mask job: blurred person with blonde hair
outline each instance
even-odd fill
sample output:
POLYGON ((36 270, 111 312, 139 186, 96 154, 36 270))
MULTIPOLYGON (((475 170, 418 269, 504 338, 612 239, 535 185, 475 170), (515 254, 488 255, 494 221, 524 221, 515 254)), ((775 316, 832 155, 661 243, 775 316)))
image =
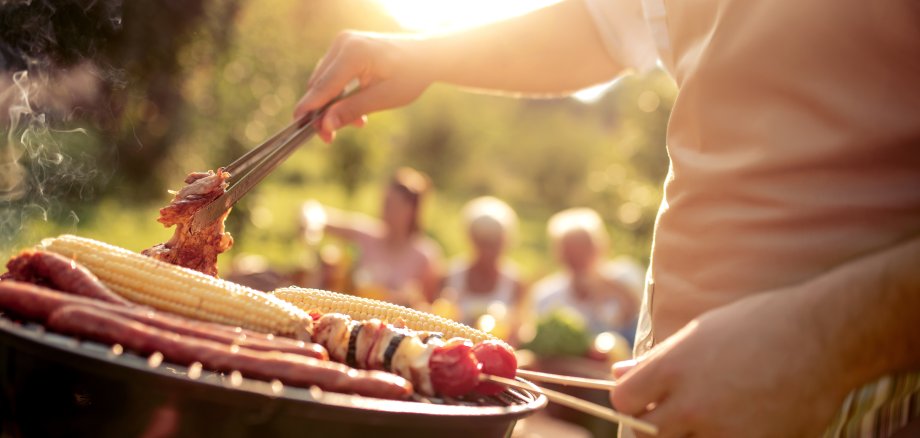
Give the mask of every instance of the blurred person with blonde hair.
POLYGON ((332 235, 346 239, 358 247, 359 255, 354 263, 352 283, 356 293, 411 307, 423 307, 435 299, 438 293, 442 255, 441 247, 423 233, 421 226, 421 212, 422 202, 430 187, 430 180, 425 173, 406 167, 396 170, 384 193, 380 219, 353 212, 348 212, 325 206, 319 206, 315 201, 305 202, 301 216, 301 226, 306 230, 322 229, 332 235))
MULTIPOLYGON (((508 204, 495 197, 485 196, 469 201, 464 207, 462 213, 472 252, 470 259, 459 259, 455 261, 442 281, 442 297, 452 302, 457 310, 457 319, 466 324, 490 330, 501 321, 506 329, 499 332, 510 332, 515 323, 504 324, 510 317, 513 321, 517 303, 522 293, 523 286, 516 266, 505 257, 508 246, 515 236, 517 225, 517 215, 508 204), (487 321, 478 321, 485 315, 489 315, 487 321)), ((507 333, 495 333, 500 336, 507 337, 507 333)))
POLYGON ((624 259, 610 260, 605 257, 609 247, 609 237, 601 217, 591 208, 573 208, 558 212, 550 218, 547 229, 556 258, 563 267, 563 271, 552 274, 538 281, 532 288, 531 301, 534 314, 539 318, 561 309, 571 309, 583 318, 587 329, 592 336, 611 330, 618 332, 628 339, 634 336, 642 285, 642 269, 635 263, 624 259))

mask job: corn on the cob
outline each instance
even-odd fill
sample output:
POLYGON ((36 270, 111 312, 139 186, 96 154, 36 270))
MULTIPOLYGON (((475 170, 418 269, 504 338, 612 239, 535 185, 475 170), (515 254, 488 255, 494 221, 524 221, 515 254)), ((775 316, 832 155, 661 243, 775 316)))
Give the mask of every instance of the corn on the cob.
POLYGON ((345 314, 356 320, 365 320, 376 318, 386 322, 393 323, 402 320, 409 329, 420 331, 434 331, 443 333, 445 338, 456 337, 461 337, 469 339, 476 343, 488 340, 497 340, 497 338, 487 333, 452 320, 428 313, 387 302, 322 290, 292 287, 278 289, 272 292, 275 296, 296 306, 306 311, 317 311, 323 313, 340 313, 345 314))
POLYGON ((69 235, 63 235, 56 238, 45 239, 42 243, 44 249, 73 259, 87 268, 116 293, 131 301, 158 309, 192 318, 238 326, 256 331, 303 338, 312 332, 312 320, 306 312, 269 294, 154 259, 128 250, 90 239, 69 235))

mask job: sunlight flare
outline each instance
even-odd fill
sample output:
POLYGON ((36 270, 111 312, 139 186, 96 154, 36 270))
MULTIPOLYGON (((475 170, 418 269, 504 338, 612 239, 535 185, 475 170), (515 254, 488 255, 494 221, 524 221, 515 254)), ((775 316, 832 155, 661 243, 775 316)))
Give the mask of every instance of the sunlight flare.
POLYGON ((375 0, 406 30, 422 32, 434 32, 471 27, 512 17, 558 2, 558 0, 403 0, 375 0))

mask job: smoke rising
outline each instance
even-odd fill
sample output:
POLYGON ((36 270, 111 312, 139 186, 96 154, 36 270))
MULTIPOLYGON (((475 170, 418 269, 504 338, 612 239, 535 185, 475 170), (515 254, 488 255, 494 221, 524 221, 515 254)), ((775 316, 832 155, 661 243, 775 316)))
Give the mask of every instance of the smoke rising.
MULTIPOLYGON (((61 202, 64 198, 91 199, 94 191, 94 179, 100 174, 94 157, 79 151, 65 152, 64 145, 87 135, 83 128, 59 129, 53 128, 46 115, 35 108, 30 97, 41 95, 38 85, 32 82, 27 71, 21 71, 12 75, 12 86, 6 89, 0 99, 5 105, 9 119, 0 156, 0 245, 7 245, 13 242, 22 229, 32 220, 46 221, 53 218, 76 224, 79 216, 61 202)), ((66 106, 67 101, 55 100, 56 105, 66 106)))
POLYGON ((58 223, 76 225, 80 218, 70 204, 92 200, 100 173, 98 158, 86 145, 92 142, 81 118, 99 107, 100 96, 105 88, 123 86, 119 70, 109 66, 102 54, 105 42, 121 29, 121 1, 10 1, 0 0, 0 135, 0 250, 25 240, 29 225, 54 219, 58 223))
POLYGON ((26 171, 19 161, 23 150, 17 146, 18 142, 14 135, 23 116, 29 117, 30 113, 29 92, 26 84, 27 78, 27 71, 22 71, 12 76, 13 86, 7 86, 4 92, 0 97, 0 102, 20 100, 16 104, 4 105, 9 107, 9 126, 6 140, 0 151, 0 202, 8 202, 17 200, 22 198, 26 190, 25 183, 26 171))

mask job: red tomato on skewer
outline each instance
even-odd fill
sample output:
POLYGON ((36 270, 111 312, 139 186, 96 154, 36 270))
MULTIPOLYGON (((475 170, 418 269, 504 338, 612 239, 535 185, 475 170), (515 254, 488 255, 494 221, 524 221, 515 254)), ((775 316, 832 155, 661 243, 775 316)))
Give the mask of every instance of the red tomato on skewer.
MULTIPOLYGON (((480 373, 513 379, 516 375, 517 363, 516 358, 512 350, 505 344, 501 342, 492 340, 488 340, 480 343, 473 348, 472 352, 475 356, 481 365, 480 373)), ((476 386, 475 391, 481 394, 488 395, 493 395, 504 390, 504 386, 495 383, 487 382, 481 382, 476 386)))
POLYGON ((479 383, 479 362, 472 353, 473 345, 470 340, 459 338, 454 338, 449 340, 442 346, 435 349, 429 360, 430 377, 435 392, 445 396, 455 397, 464 395, 472 391, 479 383))

